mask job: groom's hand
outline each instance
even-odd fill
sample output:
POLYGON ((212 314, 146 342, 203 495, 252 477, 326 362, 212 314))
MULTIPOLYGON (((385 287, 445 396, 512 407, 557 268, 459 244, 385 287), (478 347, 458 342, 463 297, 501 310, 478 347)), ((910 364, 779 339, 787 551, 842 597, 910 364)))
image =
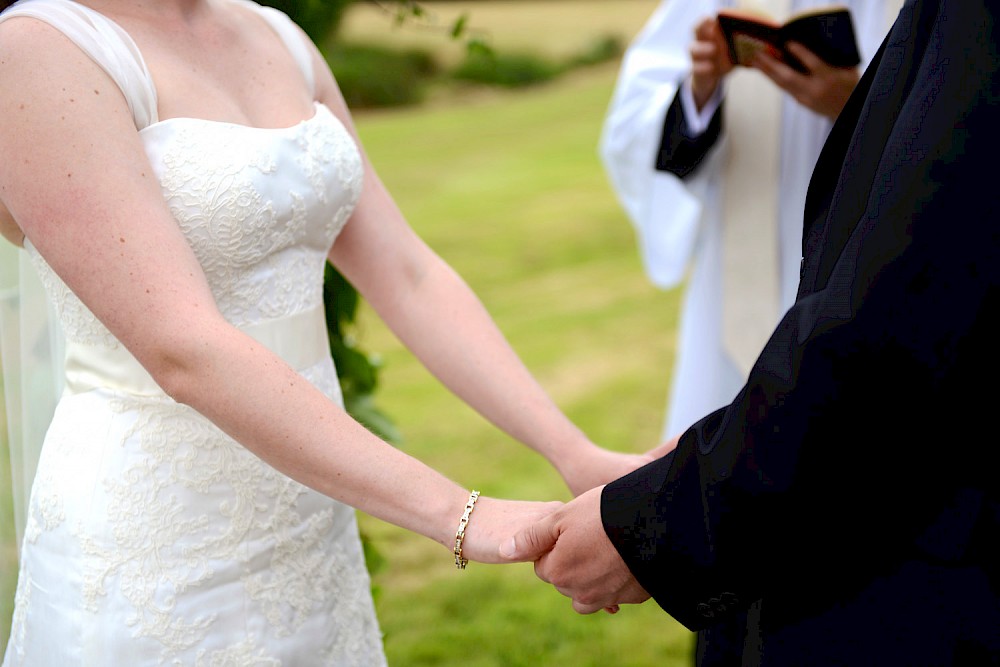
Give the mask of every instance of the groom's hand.
POLYGON ((583 494, 544 519, 521 531, 511 540, 501 546, 501 556, 512 561, 535 561, 535 572, 540 579, 554 585, 559 592, 573 600, 573 607, 578 613, 588 614, 604 609, 615 612, 619 604, 645 602, 650 596, 635 579, 606 535, 601 521, 600 506, 602 486, 583 494))

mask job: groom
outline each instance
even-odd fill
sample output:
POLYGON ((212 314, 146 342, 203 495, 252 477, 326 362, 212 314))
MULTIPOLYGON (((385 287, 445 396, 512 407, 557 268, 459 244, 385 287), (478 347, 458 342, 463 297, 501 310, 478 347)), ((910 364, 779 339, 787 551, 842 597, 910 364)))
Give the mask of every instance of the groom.
POLYGON ((1000 316, 1000 60, 1000 0, 908 0, 886 41, 840 116, 816 165, 805 210, 804 251, 797 302, 778 325, 733 404, 704 418, 682 435, 675 451, 627 476, 578 498, 501 549, 512 560, 537 559, 536 573, 573 599, 576 611, 587 613, 651 597, 685 626, 698 630, 749 608, 751 623, 744 644, 744 665, 1000 665, 1000 441, 996 435, 1000 342, 993 324, 1000 316))

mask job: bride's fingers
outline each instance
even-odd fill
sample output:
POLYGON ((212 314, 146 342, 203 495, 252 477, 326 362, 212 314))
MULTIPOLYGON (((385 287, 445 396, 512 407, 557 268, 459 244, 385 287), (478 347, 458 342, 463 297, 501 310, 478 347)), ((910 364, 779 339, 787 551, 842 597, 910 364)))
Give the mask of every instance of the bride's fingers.
POLYGON ((534 560, 534 558, 518 557, 523 552, 527 553, 527 544, 523 541, 515 547, 509 547, 511 540, 530 530, 536 530, 534 525, 543 521, 554 511, 564 505, 557 501, 548 502, 508 501, 481 496, 467 527, 463 543, 463 556, 479 562, 492 563, 517 562, 521 560, 534 560))

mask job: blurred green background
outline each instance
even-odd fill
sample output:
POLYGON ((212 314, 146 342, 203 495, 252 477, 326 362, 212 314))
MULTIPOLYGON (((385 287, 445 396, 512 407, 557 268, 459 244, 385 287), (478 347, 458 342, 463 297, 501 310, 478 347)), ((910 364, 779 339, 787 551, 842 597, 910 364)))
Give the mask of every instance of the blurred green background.
MULTIPOLYGON (((472 286, 523 359, 559 406, 596 441, 616 450, 642 451, 658 443, 674 352, 679 291, 655 291, 642 275, 632 229, 614 198, 597 157, 597 141, 620 61, 601 50, 629 41, 657 4, 655 0, 487 0, 479 2, 425 2, 426 15, 400 23, 373 3, 354 3, 347 12, 336 37, 320 43, 336 69, 347 45, 407 51, 429 74, 415 99, 391 108, 356 104, 355 119, 367 151, 411 224, 472 286), (485 40, 497 61, 531 62, 529 68, 553 71, 525 87, 487 86, 453 75, 467 61, 467 37, 485 40), (446 33, 462 18, 466 37, 452 40, 446 33)), ((624 608, 618 615, 576 616, 568 600, 535 579, 530 565, 453 567, 450 553, 431 541, 362 515, 361 525, 371 552, 376 601, 390 666, 677 666, 690 664, 693 637, 652 603, 624 608)), ((402 434, 401 447, 466 486, 498 497, 569 500, 570 494, 544 460, 496 430, 439 385, 363 304, 348 334, 378 359, 381 380, 374 400, 402 434)), ((0 507, 0 647, 6 644, 15 573, 10 507, 0 507)), ((392 67, 384 66, 369 75, 355 62, 340 61, 344 79, 352 67, 369 81, 392 67)), ((0 451, 0 483, 8 483, 6 451, 0 451)))

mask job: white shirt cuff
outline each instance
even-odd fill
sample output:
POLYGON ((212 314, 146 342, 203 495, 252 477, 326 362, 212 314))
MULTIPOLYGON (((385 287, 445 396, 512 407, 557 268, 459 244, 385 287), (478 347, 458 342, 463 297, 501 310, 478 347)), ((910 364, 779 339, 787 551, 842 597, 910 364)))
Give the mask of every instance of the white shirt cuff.
POLYGON ((701 135, 706 130, 722 101, 723 97, 721 82, 700 112, 694 100, 689 77, 681 83, 679 90, 680 100, 690 138, 695 138, 701 135))

